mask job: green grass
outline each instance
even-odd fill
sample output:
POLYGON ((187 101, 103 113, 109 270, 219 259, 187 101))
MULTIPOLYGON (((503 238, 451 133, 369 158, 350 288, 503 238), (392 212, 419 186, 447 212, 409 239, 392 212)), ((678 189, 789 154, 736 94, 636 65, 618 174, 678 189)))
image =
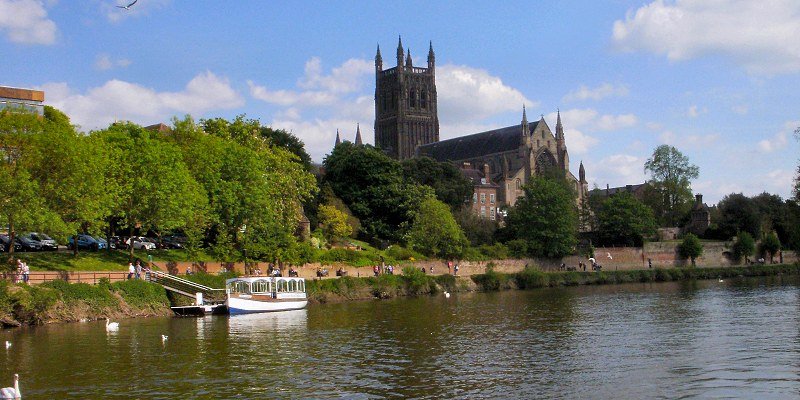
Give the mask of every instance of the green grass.
MULTIPOLYGON (((15 253, 14 256, 23 260, 28 264, 32 271, 102 271, 127 270, 129 261, 128 254, 120 251, 113 251, 110 253, 102 250, 97 252, 83 251, 76 256, 69 252, 45 252, 15 253)), ((142 252, 137 252, 136 256, 146 260, 146 255, 142 252)))

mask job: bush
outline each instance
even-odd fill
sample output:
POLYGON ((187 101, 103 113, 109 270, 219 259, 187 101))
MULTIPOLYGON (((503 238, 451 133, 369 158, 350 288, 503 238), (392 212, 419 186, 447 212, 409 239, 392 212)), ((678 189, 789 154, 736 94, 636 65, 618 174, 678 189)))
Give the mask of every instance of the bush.
POLYGON ((69 304, 73 304, 77 302, 84 302, 93 307, 110 307, 118 305, 118 300, 109 291, 107 287, 95 285, 91 285, 86 283, 75 283, 71 284, 62 280, 55 280, 38 285, 41 288, 50 288, 59 292, 65 303, 69 304))
POLYGON ((508 242, 506 244, 510 255, 515 258, 523 258, 527 257, 528 250, 527 243, 524 239, 516 239, 508 242))
POLYGON ((420 260, 425 258, 422 254, 418 253, 406 248, 399 245, 393 245, 384 250, 384 254, 387 259, 391 259, 395 261, 402 261, 414 259, 420 260))
POLYGON ((121 295, 128 304, 139 307, 149 306, 153 307, 160 306, 169 305, 169 299, 167 296, 166 291, 162 286, 142 280, 126 280, 117 282, 112 285, 113 290, 121 295))
POLYGON ((426 274, 421 269, 411 266, 403 267, 402 276, 405 282, 407 290, 410 294, 416 295, 435 292, 435 285, 432 285, 433 279, 426 274))
POLYGON ((483 245, 479 247, 480 252, 489 259, 493 259, 498 260, 503 259, 507 259, 509 254, 509 249, 503 244, 498 242, 492 245, 483 245))
POLYGON ((518 287, 525 289, 548 287, 550 283, 549 275, 535 267, 526 266, 524 270, 516 275, 516 279, 518 287))

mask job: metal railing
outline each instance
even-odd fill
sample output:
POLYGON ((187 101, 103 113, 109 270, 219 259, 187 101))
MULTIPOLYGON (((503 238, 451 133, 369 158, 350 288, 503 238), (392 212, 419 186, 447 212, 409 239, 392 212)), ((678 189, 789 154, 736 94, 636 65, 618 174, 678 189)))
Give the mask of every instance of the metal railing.
POLYGON ((225 289, 216 289, 174 276, 164 272, 156 271, 150 271, 144 275, 148 281, 159 284, 166 289, 188 297, 195 298, 197 293, 203 293, 203 302, 212 304, 222 302, 224 302, 226 293, 225 289))

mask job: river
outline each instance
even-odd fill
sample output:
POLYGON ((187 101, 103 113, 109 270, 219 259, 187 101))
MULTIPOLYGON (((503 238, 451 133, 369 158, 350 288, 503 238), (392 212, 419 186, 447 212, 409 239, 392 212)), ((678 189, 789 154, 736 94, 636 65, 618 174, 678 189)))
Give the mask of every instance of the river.
POLYGON ((153 318, 122 320, 119 333, 107 333, 102 321, 56 325, 0 331, 0 341, 12 341, 12 348, 0 351, 0 386, 10 386, 12 373, 20 373, 23 399, 81 398, 204 399, 319 398, 371 399, 376 398, 552 398, 575 399, 628 398, 797 398, 800 393, 800 283, 796 278, 780 278, 593 286, 444 296, 320 305, 293 312, 229 317, 183 318, 153 318))

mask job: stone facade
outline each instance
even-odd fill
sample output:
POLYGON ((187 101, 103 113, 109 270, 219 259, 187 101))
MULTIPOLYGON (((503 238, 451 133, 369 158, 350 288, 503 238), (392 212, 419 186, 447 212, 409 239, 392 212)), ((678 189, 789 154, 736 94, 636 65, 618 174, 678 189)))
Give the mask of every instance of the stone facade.
POLYGON ((467 164, 481 168, 486 165, 491 173, 486 179, 498 186, 498 202, 502 205, 513 206, 518 198, 524 194, 522 187, 534 176, 542 174, 550 168, 555 168, 563 172, 577 194, 579 203, 588 193, 588 187, 582 162, 579 169, 579 177, 575 177, 569 170, 569 160, 560 113, 558 113, 555 133, 553 133, 543 118, 529 124, 524 107, 521 124, 419 146, 418 155, 430 157, 439 161, 448 161, 462 165, 467 164))
POLYGON ((414 67, 410 49, 405 53, 400 39, 397 50, 397 66, 384 70, 379 46, 375 59, 376 78, 375 97, 375 145, 395 159, 404 160, 415 156, 417 148, 421 145, 437 142, 439 138, 439 123, 437 109, 437 95, 435 81, 435 56, 431 44, 428 55, 427 68, 414 67))
POLYGON ((488 219, 494 221, 502 218, 501 211, 501 205, 497 195, 500 187, 489 179, 491 175, 488 164, 484 164, 483 169, 479 170, 474 168, 468 163, 463 163, 461 173, 473 183, 473 195, 471 201, 471 211, 476 215, 483 219, 488 219))

